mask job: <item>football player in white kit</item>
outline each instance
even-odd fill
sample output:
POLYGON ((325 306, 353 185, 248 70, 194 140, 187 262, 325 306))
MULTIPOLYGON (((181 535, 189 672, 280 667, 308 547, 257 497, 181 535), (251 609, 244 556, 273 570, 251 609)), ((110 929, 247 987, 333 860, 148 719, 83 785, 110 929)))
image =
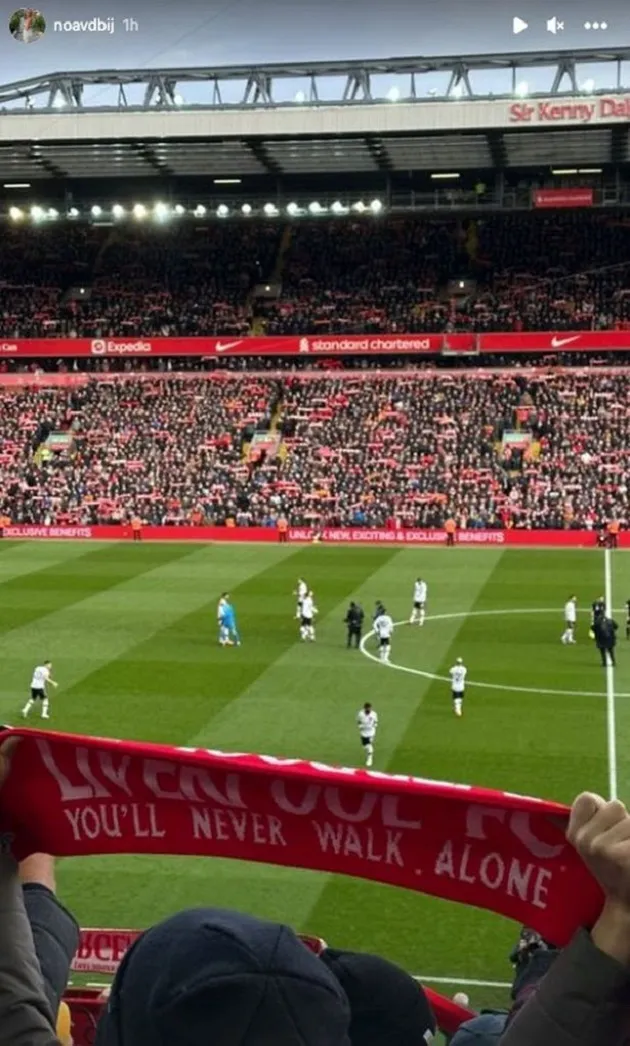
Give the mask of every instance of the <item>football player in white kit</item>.
POLYGON ((379 654, 380 660, 384 663, 389 662, 391 653, 391 639, 394 629, 394 621, 383 607, 373 623, 374 631, 379 641, 379 654))
POLYGON ((564 608, 565 630, 561 638, 562 644, 573 644, 576 642, 575 635, 575 631, 577 616, 577 600, 575 596, 571 596, 566 603, 564 608))
POLYGON ((376 732, 378 725, 378 715, 373 709, 370 703, 366 702, 361 710, 357 713, 357 723, 359 730, 361 741, 366 754, 366 767, 371 767, 373 764, 374 744, 376 732))
POLYGON ((299 578, 297 584, 297 588, 293 593, 297 599, 296 615, 295 616, 296 620, 300 620, 302 616, 302 604, 308 593, 308 585, 303 579, 299 578))
POLYGON ((301 607, 300 630, 301 640, 315 641, 314 617, 319 612, 314 603, 313 593, 309 590, 302 601, 301 607))
POLYGON ((449 671, 450 676, 454 711, 457 717, 463 716, 463 702, 465 694, 465 683, 467 675, 467 669, 464 664, 462 658, 458 658, 449 671))
POLYGON ((414 584, 413 601, 413 607, 409 623, 412 624, 418 623, 419 627, 423 625, 425 620, 425 612, 428 588, 426 582, 419 577, 414 584))
POLYGON ((32 708, 37 701, 41 701, 41 718, 45 719, 49 718, 49 701, 46 690, 48 684, 56 688, 58 684, 53 680, 51 675, 52 665, 51 661, 45 661, 42 665, 38 665, 34 670, 31 683, 31 695, 22 711, 23 718, 27 718, 32 708))

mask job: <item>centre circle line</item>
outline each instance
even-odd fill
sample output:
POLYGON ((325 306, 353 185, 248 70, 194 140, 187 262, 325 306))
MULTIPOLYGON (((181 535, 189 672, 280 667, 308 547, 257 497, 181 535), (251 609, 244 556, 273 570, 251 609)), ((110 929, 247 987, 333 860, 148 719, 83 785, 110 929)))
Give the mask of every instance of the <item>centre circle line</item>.
MULTIPOLYGON (((428 622, 462 619, 473 617, 538 614, 553 614, 561 616, 562 611, 557 608, 524 608, 459 612, 434 615, 427 615, 422 630, 417 624, 411 625, 407 619, 395 622, 394 629, 406 626, 421 632, 428 622)), ((525 687, 477 681, 466 679, 466 689, 473 688, 537 695, 545 695, 565 697, 592 697, 605 699, 606 695, 604 690, 598 692, 525 687)), ((450 684, 450 678, 390 661, 382 662, 379 657, 367 649, 367 643, 376 634, 374 628, 361 639, 360 650, 365 657, 381 666, 430 680, 442 682, 450 684)), ((630 693, 617 693, 616 698, 630 698, 630 693)), ((588 613, 588 610, 579 610, 578 613, 588 613)), ((615 608, 614 613, 622 612, 619 608, 615 608)))

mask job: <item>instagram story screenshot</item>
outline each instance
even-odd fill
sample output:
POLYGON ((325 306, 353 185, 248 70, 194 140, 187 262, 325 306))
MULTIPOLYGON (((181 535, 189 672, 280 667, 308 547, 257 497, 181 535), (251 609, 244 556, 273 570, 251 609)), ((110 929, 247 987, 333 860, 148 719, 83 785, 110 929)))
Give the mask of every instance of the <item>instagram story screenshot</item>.
POLYGON ((0 725, 0 841, 0 1046, 559 1046, 630 1044, 630 0, 0 0, 0 725))

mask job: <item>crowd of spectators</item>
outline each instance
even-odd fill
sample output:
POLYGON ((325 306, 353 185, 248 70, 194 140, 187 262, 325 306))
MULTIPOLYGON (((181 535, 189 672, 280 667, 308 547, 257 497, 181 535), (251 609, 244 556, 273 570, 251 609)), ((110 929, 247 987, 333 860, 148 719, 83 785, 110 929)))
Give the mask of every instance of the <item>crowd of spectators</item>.
POLYGON ((231 373, 209 376, 189 374, 85 377, 79 387, 36 385, 0 387, 0 513, 16 524, 117 523, 137 517, 153 525, 198 524, 274 527, 282 516, 293 526, 440 527, 451 515, 462 528, 596 528, 604 521, 630 519, 629 495, 626 479, 630 441, 630 377, 621 370, 475 373, 374 373, 290 374, 285 377, 231 373), (51 451, 46 440, 51 433, 70 433, 71 445, 51 451))
POLYGON ((475 249, 482 292, 472 307, 476 330, 610 329, 630 324, 630 266, 628 262, 630 243, 630 223, 624 215, 595 214, 590 216, 572 212, 564 217, 538 215, 525 223, 516 216, 494 217, 475 224, 479 242, 475 249))
POLYGON ((451 355, 434 355, 423 357, 395 354, 366 356, 254 355, 218 355, 201 358, 193 356, 170 357, 154 356, 132 360, 125 356, 100 357, 88 356, 76 358, 69 357, 13 358, 0 359, 0 377, 5 374, 37 377, 46 374, 161 374, 226 372, 246 374, 320 372, 331 374, 339 371, 380 372, 405 371, 418 374, 430 370, 472 370, 476 372, 509 368, 515 371, 523 370, 559 368, 600 369, 607 367, 627 367, 630 363, 630 349, 593 352, 565 351, 548 352, 490 353, 451 355))
POLYGON ((296 222, 212 222, 111 226, 61 225, 13 226, 4 231, 0 273, 0 338, 59 337, 244 336, 253 332, 275 335, 545 330, 602 329, 630 326, 630 222, 621 212, 523 213, 464 219, 396 216, 296 222), (256 287, 269 285, 269 297, 256 297, 256 287))
MULTIPOLYGON (((428 357, 424 360, 413 359, 408 356, 358 356, 314 357, 299 355, 284 356, 266 355, 228 355, 201 357, 192 356, 170 357, 156 355, 138 359, 118 356, 105 357, 91 356, 72 358, 50 356, 41 358, 11 357, 0 359, 0 375, 13 374, 36 377, 43 374, 119 374, 236 372, 245 373, 320 371, 355 370, 368 371, 410 369, 419 370, 443 366, 449 369, 470 365, 470 357, 428 357)), ((492 355, 475 357, 475 366, 532 366, 605 364, 622 365, 630 360, 630 353, 614 351, 607 354, 603 353, 596 359, 575 353, 570 361, 569 354, 554 353, 550 355, 522 354, 512 358, 492 355)))
POLYGON ((630 322, 630 223, 609 213, 586 216, 573 212, 565 215, 506 215, 450 222, 396 218, 382 225, 365 223, 304 225, 293 228, 281 300, 266 307, 269 334, 300 333, 424 332, 603 329, 630 322))
POLYGON ((251 325, 250 293, 273 267, 281 233, 280 227, 214 224, 209 226, 108 227, 69 225, 61 226, 11 227, 3 233, 3 250, 0 262, 0 338, 60 337, 119 337, 247 335, 251 325))

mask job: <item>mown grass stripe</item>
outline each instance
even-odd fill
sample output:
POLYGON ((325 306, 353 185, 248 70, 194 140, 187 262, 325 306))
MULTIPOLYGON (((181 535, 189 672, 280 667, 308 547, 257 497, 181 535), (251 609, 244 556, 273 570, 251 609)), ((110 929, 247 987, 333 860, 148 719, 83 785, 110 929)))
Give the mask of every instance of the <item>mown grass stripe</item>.
MULTIPOLYGON (((339 639, 343 640, 342 610, 347 599, 368 584, 375 570, 386 570, 396 551, 364 549, 341 558, 337 549, 293 548, 284 560, 262 548, 257 557, 267 568, 235 585, 224 574, 221 587, 230 588, 244 639, 240 649, 218 649, 215 628, 216 586, 206 603, 103 668, 76 688, 77 699, 83 692, 81 719, 84 732, 112 733, 112 692, 123 678, 126 686, 124 710, 113 732, 124 722, 126 736, 180 743, 218 743, 229 748, 229 736, 237 741, 243 708, 250 705, 249 695, 256 694, 240 743, 257 750, 279 751, 285 742, 295 754, 305 735, 295 724, 306 702, 338 700, 340 676, 331 688, 328 678, 320 689, 314 656, 322 668, 331 649, 337 654, 339 639), (322 639, 313 648, 300 645, 293 596, 299 575, 314 585, 321 618, 317 626, 322 639), (291 703, 291 734, 285 734, 285 723, 291 703), (234 708, 235 733, 227 732, 234 708)), ((298 916, 309 881, 308 897, 321 890, 324 878, 319 874, 233 862, 172 858, 125 857, 114 862, 106 858, 63 862, 59 873, 65 897, 75 897, 79 918, 103 921, 113 909, 141 926, 180 907, 197 904, 235 905, 284 922, 298 916), (136 898, 125 914, 123 897, 115 895, 120 875, 125 875, 127 896, 136 898)), ((343 658, 341 680, 352 664, 352 671, 365 670, 361 656, 355 653, 352 663, 343 658)), ((222 563, 236 581, 243 552, 222 563)), ((332 725, 339 710, 332 710, 327 722, 332 725)))
MULTIPOLYGON (((10 703, 15 707, 15 692, 23 691, 27 683, 26 675, 34 662, 46 656, 52 659, 60 688, 52 705, 56 727, 86 732, 115 734, 121 732, 121 709, 129 714, 133 691, 125 667, 119 672, 117 685, 103 705, 96 700, 101 695, 90 688, 89 679, 103 668, 188 613, 193 608, 205 606, 214 587, 224 587, 227 575, 234 576, 234 564, 227 564, 217 550, 198 546, 192 551, 189 547, 162 559, 152 570, 146 569, 152 562, 143 549, 136 551, 136 562, 142 565, 142 573, 131 574, 118 563, 110 564, 112 574, 103 575, 103 564, 92 564, 94 584, 101 577, 105 587, 81 599, 10 632, 0 639, 0 653, 4 669, 0 689, 0 708, 5 714, 10 703), (112 575, 120 580, 112 585, 112 575)), ((238 570, 243 577, 259 569, 260 555, 252 549, 243 554, 238 570)), ((146 680, 155 679, 160 667, 147 663, 141 669, 146 680)), ((278 558, 289 554, 281 549, 269 554, 278 558)), ((155 702, 147 701, 147 712, 155 712, 155 702)))
MULTIPOLYGON (((73 547, 59 546, 60 559, 38 569, 3 579, 0 572, 0 634, 22 629, 34 622, 49 615, 53 615, 90 597, 128 582, 142 574, 183 558, 191 552, 190 548, 161 545, 144 545, 140 549, 124 544, 102 546, 95 550, 88 546, 73 543, 73 547)), ((31 545, 33 562, 38 563, 38 557, 49 557, 49 551, 31 545)))
POLYGON ((14 550, 25 545, 25 542, 4 539, 0 539, 0 553, 9 553, 14 550))
MULTIPOLYGON (((133 724, 134 735, 151 741, 172 742, 175 734, 184 740, 196 735, 288 650, 298 640, 294 596, 298 576, 318 575, 318 599, 323 606, 339 601, 340 594, 353 590, 364 575, 368 561, 374 562, 374 554, 354 557, 344 566, 328 558, 325 550, 275 546, 239 551, 238 559, 225 557, 219 550, 213 556, 215 580, 192 606, 138 642, 82 680, 79 690, 90 695, 89 705, 81 716, 82 730, 115 733, 121 726, 107 696, 117 692, 124 696, 126 710, 125 725, 133 724), (216 605, 221 589, 230 589, 243 641, 241 648, 219 648, 217 640, 216 605), (257 566, 239 577, 239 566, 245 561, 257 566)), ((389 550, 376 553, 379 563, 393 555, 389 550)))
MULTIPOLYGON (((473 604, 500 551, 466 560, 465 581, 461 579, 463 559, 441 558, 438 579, 426 556, 404 552, 377 553, 368 549, 339 558, 337 550, 315 549, 290 561, 286 578, 278 571, 269 571, 241 587, 235 594, 237 606, 262 608, 263 616, 256 622, 268 644, 266 668, 247 685, 243 676, 239 695, 221 707, 197 700, 194 708, 207 715, 204 726, 181 743, 305 756, 352 766, 362 759, 353 716, 364 699, 372 699, 383 717, 376 765, 385 766, 423 695, 426 685, 408 681, 404 687, 392 687, 391 673, 370 664, 360 653, 346 651, 343 621, 348 598, 360 598, 370 619, 375 598, 381 598, 399 615, 409 611, 412 582, 420 570, 433 579, 434 603, 445 610, 473 604), (316 644, 299 644, 292 593, 298 572, 314 586, 320 611, 316 644), (281 656, 273 658, 275 635, 287 636, 287 645, 281 656)), ((220 861, 205 862, 127 858, 117 866, 133 885, 133 912, 144 923, 179 906, 208 903, 239 907, 304 928, 315 924, 310 916, 329 879, 322 874, 220 861)), ((100 878, 102 892, 111 866, 106 860, 74 863, 72 875, 81 878, 81 893, 91 903, 91 888, 100 878)), ((454 622, 435 635, 413 632, 417 643, 430 644, 429 659, 440 659, 462 622, 454 622)), ((245 645, 241 651, 219 651, 215 664, 222 680, 228 678, 249 640, 245 629, 245 645)), ((165 703, 174 730, 183 727, 188 699, 180 704, 165 703)), ((120 909, 124 901, 108 895, 107 903, 120 909)), ((133 914, 125 906, 120 917, 133 914)))
POLYGON ((24 542, 4 552, 0 557, 0 598, 2 594, 2 585, 11 582, 14 586, 18 580, 66 563, 76 561, 85 555, 86 547, 81 548, 76 542, 70 543, 70 547, 52 546, 48 544, 39 546, 35 549, 24 542))

